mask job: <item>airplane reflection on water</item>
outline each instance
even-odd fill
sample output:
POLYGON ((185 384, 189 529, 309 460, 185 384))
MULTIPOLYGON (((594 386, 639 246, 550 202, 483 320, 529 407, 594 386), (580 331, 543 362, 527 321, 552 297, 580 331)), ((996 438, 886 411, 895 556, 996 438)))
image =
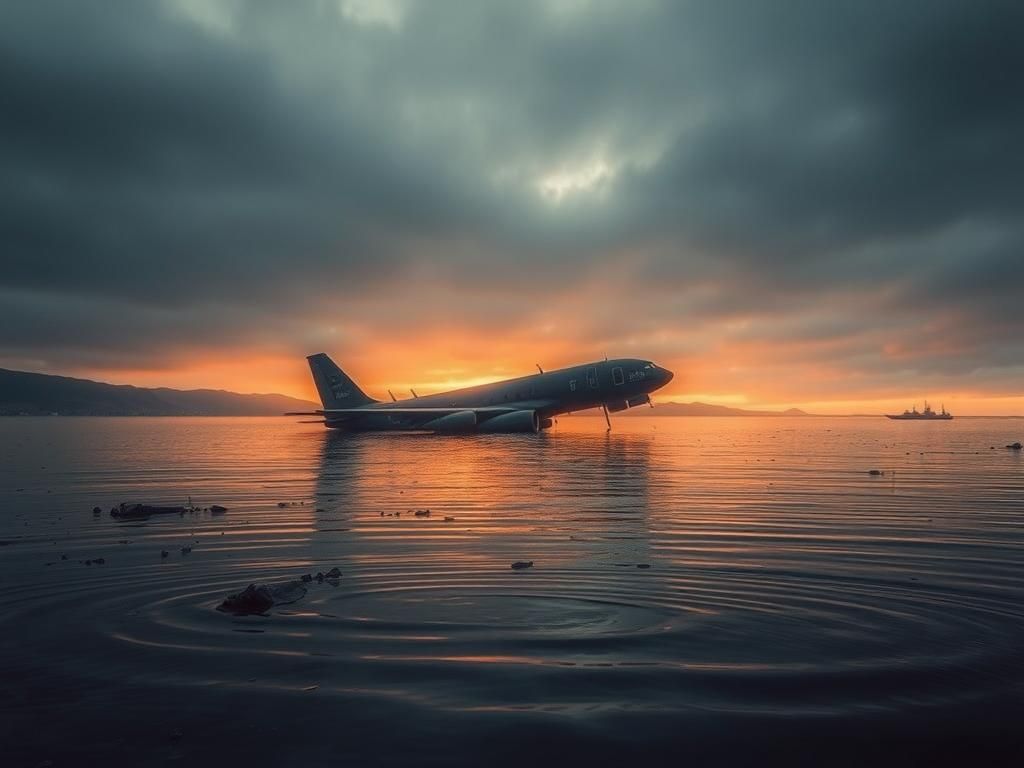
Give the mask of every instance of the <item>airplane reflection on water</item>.
POLYGON ((494 557, 520 559, 525 541, 532 541, 528 559, 545 558, 536 548, 552 548, 551 559, 648 561, 650 520, 660 505, 650 495, 651 434, 564 433, 538 440, 516 435, 497 439, 470 437, 452 439, 439 452, 428 436, 412 434, 370 435, 331 431, 323 434, 320 462, 313 489, 318 509, 312 543, 316 559, 350 561, 385 563, 390 567, 468 567, 494 557), (432 509, 430 518, 415 518, 414 509, 432 509), (578 511, 570 517, 564 516, 567 504, 578 511), (537 537, 537 531, 547 529, 554 537, 537 537))

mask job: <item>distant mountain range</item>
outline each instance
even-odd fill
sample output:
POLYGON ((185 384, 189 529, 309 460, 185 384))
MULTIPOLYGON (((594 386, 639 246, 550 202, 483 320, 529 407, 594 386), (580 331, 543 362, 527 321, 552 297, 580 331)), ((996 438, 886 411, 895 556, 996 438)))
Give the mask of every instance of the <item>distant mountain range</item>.
POLYGON ((143 388, 127 385, 115 385, 67 377, 0 369, 0 415, 46 415, 50 414, 94 416, 155 416, 216 415, 239 416, 280 415, 287 411, 317 409, 321 406, 312 402, 277 394, 242 394, 220 390, 180 390, 165 388, 143 388))
POLYGON ((748 410, 698 402, 684 403, 668 402, 656 404, 653 410, 646 408, 633 408, 620 415, 639 416, 755 416, 807 416, 812 415, 796 408, 792 408, 782 411, 748 410))

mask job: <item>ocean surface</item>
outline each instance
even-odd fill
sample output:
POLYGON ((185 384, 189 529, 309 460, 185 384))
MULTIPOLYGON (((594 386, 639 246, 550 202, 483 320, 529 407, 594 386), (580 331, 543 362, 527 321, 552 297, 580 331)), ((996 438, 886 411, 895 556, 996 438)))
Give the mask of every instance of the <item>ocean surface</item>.
POLYGON ((56 418, 0 418, 0 733, 4 765, 630 765, 1024 765, 1024 456, 1003 446, 1024 438, 1023 420, 957 419, 950 423, 901 423, 878 418, 618 418, 610 435, 601 419, 565 418, 548 434, 503 436, 345 435, 279 418, 56 418), (341 580, 307 583, 301 600, 239 617, 216 610, 225 597, 252 584, 279 584, 336 567, 341 580), (225 506, 229 510, 116 521, 108 510, 121 501, 225 506))

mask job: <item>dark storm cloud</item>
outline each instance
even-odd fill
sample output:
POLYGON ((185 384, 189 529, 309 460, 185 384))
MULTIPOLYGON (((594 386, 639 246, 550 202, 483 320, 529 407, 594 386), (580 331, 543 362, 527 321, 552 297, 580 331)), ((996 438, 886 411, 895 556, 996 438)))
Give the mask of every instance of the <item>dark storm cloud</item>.
POLYGON ((638 187, 653 181, 650 198, 663 200, 666 212, 683 214, 678 228, 713 246, 738 248, 762 258, 764 252, 818 259, 854 243, 929 231, 969 217, 1004 219, 1018 213, 1024 196, 1017 182, 1024 163, 1014 150, 1024 119, 1015 73, 1024 67, 1024 50, 1015 42, 1024 14, 1011 7, 903 3, 856 15, 827 7, 791 14, 775 3, 752 9, 749 28, 760 31, 756 40, 740 39, 742 66, 719 77, 725 95, 704 124, 675 144, 661 172, 639 180, 638 187))
POLYGON ((1023 13, 1015 3, 605 3, 321 2, 317 3, 168 2, 8 3, 0 13, 0 160, 6 170, 0 180, 0 353, 77 362, 111 356, 148 363, 161 345, 229 346, 261 335, 270 344, 302 346, 324 316, 414 329, 428 317, 498 329, 514 322, 525 294, 533 305, 606 275, 625 291, 618 304, 633 320, 597 313, 578 322, 601 344, 640 332, 747 315, 766 318, 743 332, 764 341, 832 339, 862 367, 882 369, 892 361, 871 352, 887 336, 908 342, 938 316, 954 311, 958 354, 941 347, 906 364, 951 372, 1015 366, 1024 323, 1013 309, 1024 277, 1022 205, 1024 106, 1015 74, 1024 70, 1023 13))

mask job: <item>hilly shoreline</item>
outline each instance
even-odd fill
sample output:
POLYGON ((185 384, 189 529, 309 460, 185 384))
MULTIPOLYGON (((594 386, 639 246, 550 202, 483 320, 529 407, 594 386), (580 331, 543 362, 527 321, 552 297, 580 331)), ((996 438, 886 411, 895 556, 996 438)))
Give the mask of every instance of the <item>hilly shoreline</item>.
POLYGON ((625 414, 634 416, 645 415, 670 416, 727 416, 731 417, 758 416, 800 417, 813 415, 796 408, 791 408, 784 411, 756 410, 750 410, 698 402, 683 403, 673 402, 657 403, 654 409, 635 408, 627 410, 625 414))
POLYGON ((213 389, 181 390, 166 388, 145 388, 128 385, 117 385, 70 377, 0 369, 0 416, 27 416, 50 415, 79 416, 256 416, 281 415, 287 411, 317 409, 322 406, 312 402, 279 394, 245 394, 213 389))

